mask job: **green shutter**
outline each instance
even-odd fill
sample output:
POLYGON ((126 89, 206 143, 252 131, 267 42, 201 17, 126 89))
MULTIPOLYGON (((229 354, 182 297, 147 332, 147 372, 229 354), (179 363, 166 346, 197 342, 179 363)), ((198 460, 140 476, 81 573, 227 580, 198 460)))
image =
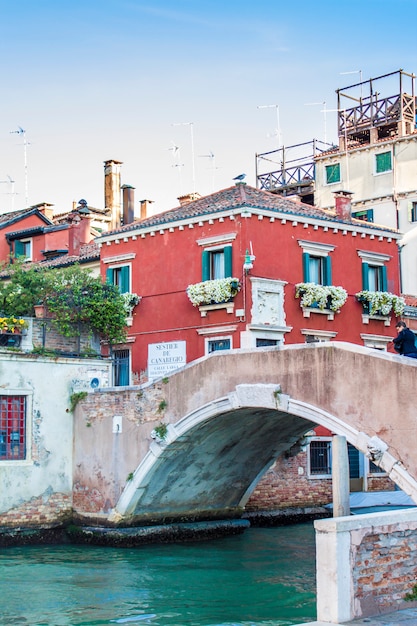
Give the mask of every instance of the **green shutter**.
POLYGON ((326 166, 326 183, 329 184, 340 182, 340 163, 337 163, 332 165, 326 166))
POLYGON ((324 285, 328 286, 333 284, 332 283, 332 272, 331 257, 327 256, 323 258, 324 264, 324 285))
POLYGON ((120 269, 120 289, 121 293, 124 293, 129 292, 130 283, 129 279, 130 275, 130 270, 129 266, 122 266, 120 269))
POLYGON ((229 246, 225 246, 224 251, 224 262, 225 274, 225 278, 232 277, 232 247, 231 245, 229 246))
POLYGON ((380 173, 384 172, 389 171, 392 169, 391 158, 391 152, 387 152, 385 153, 377 154, 376 157, 376 173, 380 173))
POLYGON ((106 282, 110 284, 114 284, 113 268, 107 268, 106 271, 106 282))
POLYGON ((303 252, 302 260, 303 266, 303 281, 305 282, 309 282, 310 277, 309 266, 310 257, 309 253, 303 252))
POLYGON ((206 250, 203 250, 202 255, 202 281, 205 281, 210 280, 210 252, 206 250))
POLYGON ((387 270, 386 266, 382 266, 381 269, 381 275, 382 291, 387 291, 387 270))
POLYGON ((25 248, 23 243, 19 240, 15 240, 15 258, 26 255, 25 254, 25 248))
POLYGON ((362 289, 364 290, 368 290, 369 288, 369 267, 368 263, 364 262, 362 264, 362 289))

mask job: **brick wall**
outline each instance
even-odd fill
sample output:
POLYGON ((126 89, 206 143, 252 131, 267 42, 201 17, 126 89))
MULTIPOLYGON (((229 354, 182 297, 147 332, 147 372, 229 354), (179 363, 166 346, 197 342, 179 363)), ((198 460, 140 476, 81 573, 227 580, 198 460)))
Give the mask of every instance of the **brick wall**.
POLYGON ((70 496, 62 493, 51 493, 50 495, 44 494, 41 496, 32 498, 20 506, 2 513, 0 517, 0 527, 15 528, 19 527, 32 528, 47 527, 64 521, 70 519, 72 512, 72 500, 70 496))
POLYGON ((45 319, 33 319, 32 326, 32 341, 34 347, 43 348, 47 350, 55 350, 64 353, 77 354, 79 349, 81 353, 89 353, 93 352, 100 354, 100 345, 98 339, 91 336, 86 328, 82 329, 79 345, 77 337, 66 337, 60 334, 54 326, 51 320, 45 319))

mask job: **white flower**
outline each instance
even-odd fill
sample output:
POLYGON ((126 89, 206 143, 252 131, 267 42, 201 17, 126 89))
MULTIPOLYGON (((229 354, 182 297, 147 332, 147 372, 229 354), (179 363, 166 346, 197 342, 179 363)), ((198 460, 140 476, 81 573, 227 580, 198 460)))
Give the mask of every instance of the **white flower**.
POLYGON ((227 278, 211 280, 189 285, 186 291, 188 297, 194 306, 207 305, 213 303, 221 303, 229 301, 233 297, 240 291, 241 286, 238 278, 231 277, 227 278))
POLYGON ((368 309, 369 315, 373 315, 378 314, 386 316, 392 311, 398 316, 402 315, 405 305, 405 299, 389 292, 363 290, 355 294, 356 297, 359 302, 368 304, 368 309))
POLYGON ((301 297, 300 306, 303 307, 309 307, 316 305, 320 310, 329 309, 337 313, 345 303, 348 295, 345 289, 339 286, 326 286, 313 283, 299 283, 295 285, 296 289, 296 298, 301 297))
POLYGON ((131 316, 133 308, 141 301, 141 296, 135 293, 125 292, 121 294, 121 295, 124 301, 125 311, 127 316, 131 316))

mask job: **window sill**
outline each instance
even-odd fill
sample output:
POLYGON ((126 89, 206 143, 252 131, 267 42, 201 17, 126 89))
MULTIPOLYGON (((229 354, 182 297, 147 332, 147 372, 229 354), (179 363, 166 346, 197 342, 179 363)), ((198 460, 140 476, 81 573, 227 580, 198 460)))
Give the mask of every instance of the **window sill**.
POLYGON ((330 310, 331 309, 322 309, 310 307, 302 307, 303 311, 303 316, 306 318, 310 318, 311 314, 311 313, 318 314, 322 314, 327 315, 327 319, 330 321, 335 319, 334 318, 335 312, 330 310))
POLYGON ((369 320, 372 320, 383 321, 385 326, 390 326, 391 320, 391 316, 376 315, 362 314, 362 323, 365 324, 369 324, 369 320))
POLYGON ((201 315, 201 317, 206 317, 208 312, 211 311, 221 309, 226 309, 226 312, 230 314, 234 312, 234 302, 229 302, 225 303, 221 303, 209 305, 203 305, 198 307, 201 315))

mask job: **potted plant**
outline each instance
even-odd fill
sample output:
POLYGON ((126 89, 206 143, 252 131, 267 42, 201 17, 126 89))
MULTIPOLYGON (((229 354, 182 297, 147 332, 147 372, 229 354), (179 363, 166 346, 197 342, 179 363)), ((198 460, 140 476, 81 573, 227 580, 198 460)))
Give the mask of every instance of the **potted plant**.
POLYGON ((362 304, 363 309, 366 314, 373 315, 387 316, 393 311, 396 316, 401 316, 404 310, 405 304, 405 299, 389 292, 364 290, 355 294, 356 299, 362 304))
POLYGON ((27 323, 24 319, 15 317, 0 317, 0 332, 10 334, 19 334, 27 327, 27 323))
POLYGON ((342 307, 345 303, 347 299, 347 292, 343 287, 337 286, 326 286, 313 283, 299 283, 295 285, 295 297, 300 299, 300 306, 304 308, 308 307, 317 308, 321 310, 330 310, 334 312, 339 312, 342 307))
POLYGON ((239 279, 234 277, 205 281, 195 284, 188 285, 186 292, 189 299, 194 306, 198 306, 214 304, 219 304, 229 302, 239 292, 241 287, 239 279))

